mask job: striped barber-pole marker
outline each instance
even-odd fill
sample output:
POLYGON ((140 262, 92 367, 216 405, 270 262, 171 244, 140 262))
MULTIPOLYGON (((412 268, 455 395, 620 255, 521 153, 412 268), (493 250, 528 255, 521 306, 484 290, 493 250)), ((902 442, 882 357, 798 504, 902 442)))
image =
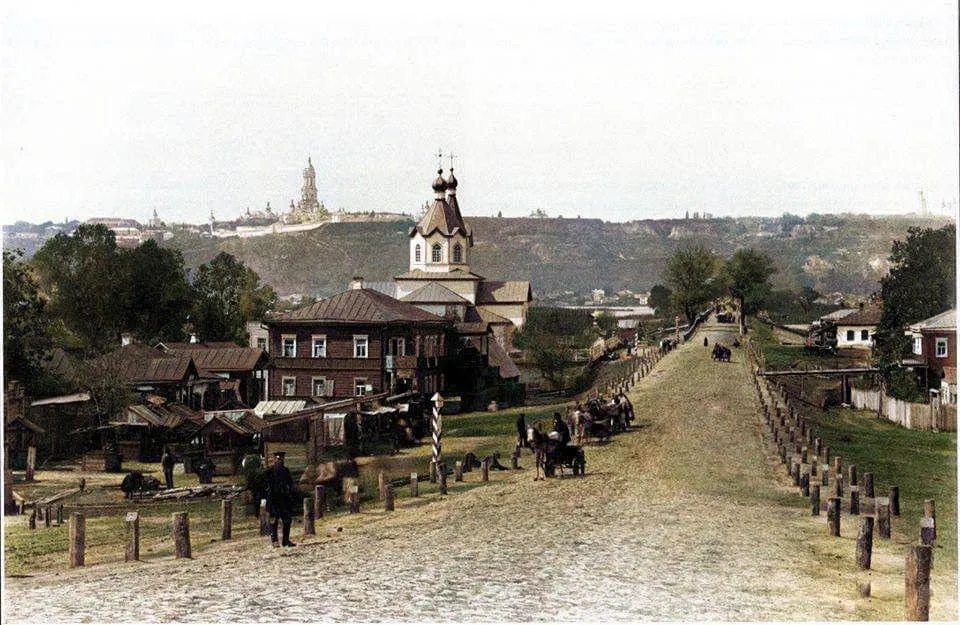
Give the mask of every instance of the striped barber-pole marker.
POLYGON ((431 398, 434 404, 432 419, 432 435, 433 451, 432 458, 435 466, 439 468, 441 449, 442 421, 441 409, 443 405, 443 399, 438 392, 431 398))

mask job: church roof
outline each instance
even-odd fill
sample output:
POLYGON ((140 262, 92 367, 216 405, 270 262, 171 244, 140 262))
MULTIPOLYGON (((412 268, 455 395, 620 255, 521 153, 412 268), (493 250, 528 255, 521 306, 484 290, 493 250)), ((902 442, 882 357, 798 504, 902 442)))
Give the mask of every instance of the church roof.
POLYGON ((459 269, 454 269, 448 272, 429 272, 418 269, 414 269, 395 277, 395 280, 422 280, 426 281, 449 280, 469 280, 480 281, 485 279, 471 272, 466 272, 459 269))
POLYGON ((430 207, 415 227, 410 230, 410 236, 417 232, 426 237, 437 231, 446 237, 459 233, 469 238, 472 234, 460 215, 458 210, 444 199, 436 198, 430 207))
POLYGON ((400 298, 401 301, 420 304, 434 303, 453 304, 469 304, 469 301, 454 292, 446 287, 436 282, 431 282, 400 298))
POLYGON ((399 321, 416 322, 443 322, 442 318, 421 309, 409 303, 402 302, 380 292, 366 288, 348 290, 305 307, 286 313, 272 315, 265 321, 270 322, 292 321, 297 322, 346 322, 387 323, 399 321))
MULTIPOLYGON (((495 340, 488 341, 488 361, 491 366, 498 367, 501 379, 519 378, 520 374, 520 370, 500 344, 495 340)), ((479 350, 478 339, 470 339, 470 340, 479 350)))
POLYGON ((484 280, 478 285, 477 304, 526 303, 532 299, 529 281, 502 281, 484 280))
POLYGON ((507 324, 512 325, 512 321, 488 309, 481 305, 472 308, 473 314, 480 320, 486 323, 497 324, 507 324))

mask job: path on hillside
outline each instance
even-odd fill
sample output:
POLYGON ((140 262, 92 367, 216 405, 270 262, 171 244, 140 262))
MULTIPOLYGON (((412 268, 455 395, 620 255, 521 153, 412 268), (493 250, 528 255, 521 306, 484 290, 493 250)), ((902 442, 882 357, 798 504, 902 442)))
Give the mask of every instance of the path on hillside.
MULTIPOLYGON (((603 447, 587 447, 587 477, 533 482, 531 470, 495 476, 504 480, 439 500, 401 500, 394 514, 366 511, 361 517, 326 519, 318 529, 319 538, 288 550, 272 550, 263 539, 218 546, 193 560, 107 565, 26 580, 7 580, 4 612, 6 621, 230 621, 405 620, 484 621, 678 620, 819 620, 851 618, 849 606, 823 599, 825 584, 806 575, 793 564, 805 549, 798 536, 809 521, 798 508, 777 503, 783 492, 763 454, 755 400, 741 349, 730 364, 712 363, 700 336, 665 357, 632 394, 640 428, 603 447)), ((707 327, 711 345, 725 330, 707 327)), ((525 453, 520 464, 529 467, 532 459, 525 453)))

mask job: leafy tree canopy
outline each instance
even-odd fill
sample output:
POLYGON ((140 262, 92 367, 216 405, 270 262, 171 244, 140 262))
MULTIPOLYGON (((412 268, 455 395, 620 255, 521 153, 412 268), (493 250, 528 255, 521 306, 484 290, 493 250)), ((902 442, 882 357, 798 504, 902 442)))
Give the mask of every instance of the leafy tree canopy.
POLYGON ((668 259, 666 267, 666 283, 672 291, 672 303, 690 320, 694 319, 702 307, 717 295, 719 284, 717 280, 721 260, 713 253, 701 245, 678 250, 668 259))
POLYGON ((41 297, 38 284, 29 267, 24 261, 21 250, 3 250, 3 301, 4 351, 3 356, 4 378, 9 379, 15 378, 22 380, 30 391, 29 382, 40 374, 41 363, 53 346, 49 326, 50 322, 45 310, 45 300, 41 297))
POLYGON ((754 314, 761 309, 771 290, 769 279, 776 271, 772 261, 767 255, 752 249, 742 249, 735 252, 729 261, 723 265, 722 280, 726 284, 729 294, 739 302, 741 312, 740 317, 741 328, 745 327, 744 315, 754 314))
POLYGON ((670 315, 671 311, 671 302, 672 290, 661 284, 657 284, 652 287, 648 299, 648 305, 654 309, 657 316, 662 317, 670 315))
POLYGON ((214 259, 198 268, 193 284, 194 304, 190 315, 194 330, 202 341, 233 341, 243 345, 246 340, 245 322, 260 318, 278 302, 278 296, 270 285, 261 285, 258 274, 229 253, 221 252, 214 259))

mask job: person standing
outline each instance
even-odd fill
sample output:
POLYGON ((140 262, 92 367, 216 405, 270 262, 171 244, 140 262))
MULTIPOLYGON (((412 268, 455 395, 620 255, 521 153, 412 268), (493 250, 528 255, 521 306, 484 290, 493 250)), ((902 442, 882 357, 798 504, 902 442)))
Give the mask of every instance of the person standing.
POLYGON ((170 451, 169 447, 165 447, 161 460, 161 464, 167 489, 171 489, 174 488, 173 477, 173 471, 175 463, 175 457, 170 451))
POLYGON ((280 546, 289 547, 296 546, 290 540, 290 528, 294 503, 294 485, 291 473, 285 465, 285 452, 279 451, 274 454, 275 460, 267 475, 267 507, 270 518, 272 546, 276 547, 280 546), (278 522, 283 522, 282 543, 278 541, 278 522))
POLYGON ((516 450, 518 455, 522 448, 528 446, 526 441, 527 437, 527 428, 525 420, 525 413, 520 413, 517 418, 515 423, 517 431, 517 437, 516 450))

